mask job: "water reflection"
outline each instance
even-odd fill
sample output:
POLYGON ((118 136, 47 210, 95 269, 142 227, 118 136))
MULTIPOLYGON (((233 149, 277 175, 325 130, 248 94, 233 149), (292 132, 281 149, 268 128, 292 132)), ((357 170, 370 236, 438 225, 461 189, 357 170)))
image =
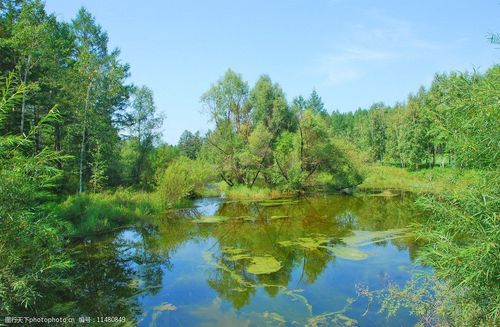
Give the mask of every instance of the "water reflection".
POLYGON ((418 218, 418 214, 412 209, 411 200, 399 197, 343 196, 330 195, 283 202, 223 202, 219 199, 204 199, 196 202, 196 208, 172 212, 135 228, 96 238, 75 246, 76 270, 80 276, 73 288, 79 290, 65 303, 73 303, 74 312, 91 316, 125 316, 132 325, 137 324, 142 326, 229 325, 337 325, 410 324, 414 321, 404 312, 390 321, 374 314, 363 315, 366 304, 359 300, 353 301, 356 283, 364 283, 374 287, 384 286, 388 278, 403 284, 409 277, 417 246, 411 237, 406 236, 400 231, 418 218), (202 216, 226 217, 221 222, 199 223, 202 216))

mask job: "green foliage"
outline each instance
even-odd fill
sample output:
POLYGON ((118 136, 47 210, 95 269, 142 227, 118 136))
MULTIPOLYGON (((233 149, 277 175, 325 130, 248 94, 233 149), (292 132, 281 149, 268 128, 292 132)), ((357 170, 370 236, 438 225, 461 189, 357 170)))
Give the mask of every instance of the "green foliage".
MULTIPOLYGON (((55 164, 64 158, 46 147, 34 156, 28 154, 32 144, 31 137, 38 129, 46 127, 39 125, 29 131, 28 136, 1 135, 0 140, 0 260, 0 312, 2 316, 27 312, 43 301, 47 301, 49 295, 44 295, 43 290, 54 285, 63 286, 67 281, 60 273, 72 265, 63 250, 64 242, 63 236, 68 226, 48 212, 46 205, 51 199, 50 193, 61 174, 55 164)), ((22 86, 18 87, 13 82, 13 74, 1 81, 0 116, 0 129, 5 122, 10 110, 15 104, 20 102, 26 89, 22 86)), ((53 110, 42 123, 47 125, 58 117, 53 110)))
POLYGON ((129 131, 128 139, 122 143, 121 159, 122 173, 123 181, 128 185, 148 190, 153 189, 155 176, 155 172, 151 158, 154 152, 154 147, 159 135, 157 131, 163 121, 162 117, 157 115, 153 97, 153 92, 145 85, 134 90, 134 99, 129 114, 129 119, 128 123, 129 131))
POLYGON ((429 214, 425 222, 417 229, 419 236, 426 240, 428 244, 423 250, 420 256, 423 262, 434 267, 436 276, 443 279, 451 290, 463 299, 455 305, 464 306, 451 312, 453 320, 457 322, 464 322, 465 316, 470 325, 481 322, 485 325, 498 323, 500 316, 500 285, 499 281, 500 271, 498 263, 500 259, 499 245, 500 233, 499 213, 500 209, 500 179, 497 171, 489 173, 485 173, 481 182, 472 186, 465 191, 460 193, 446 195, 442 197, 425 197, 420 199, 419 203, 429 214), (473 316, 468 317, 471 307, 475 307, 473 316))
POLYGON ((90 183, 91 189, 94 193, 98 192, 102 190, 105 182, 107 180, 107 176, 105 174, 105 170, 104 161, 102 157, 100 142, 97 142, 95 152, 93 156, 93 160, 91 164, 91 172, 90 183))
POLYGON ((201 161, 195 161, 185 157, 181 157, 171 163, 165 171, 160 175, 158 183, 157 195, 161 204, 165 207, 170 207, 179 203, 183 199, 201 193, 203 186, 214 178, 213 174, 213 170, 211 166, 205 162, 201 161))
POLYGON ((180 154, 187 157, 192 160, 196 159, 199 153, 204 142, 203 138, 198 131, 194 134, 186 130, 181 135, 178 144, 180 154))
POLYGON ((87 193, 70 196, 63 202, 54 208, 54 214, 61 219, 72 224, 71 236, 82 236, 105 232, 128 225, 135 224, 141 221, 146 217, 159 213, 161 209, 161 205, 156 200, 153 194, 149 193, 135 192, 128 189, 119 189, 113 192, 103 192, 96 194, 91 194, 87 193))

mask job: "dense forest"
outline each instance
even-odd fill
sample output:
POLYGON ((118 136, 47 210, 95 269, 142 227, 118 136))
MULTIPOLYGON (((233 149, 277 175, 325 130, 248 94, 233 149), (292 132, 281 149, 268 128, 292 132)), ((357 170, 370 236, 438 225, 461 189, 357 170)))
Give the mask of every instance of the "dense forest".
MULTIPOLYGON (((58 298, 74 299, 78 290, 70 289, 77 270, 65 249, 75 239, 130 223, 140 214, 159 212, 186 205, 190 198, 209 195, 221 195, 235 199, 247 196, 298 196, 316 192, 355 192, 373 172, 373 167, 404 170, 412 174, 431 171, 428 178, 438 178, 441 171, 451 172, 447 181, 451 185, 469 173, 475 176, 459 191, 421 194, 416 205, 428 213, 416 232, 427 244, 421 252, 421 260, 434 268, 440 288, 434 294, 443 298, 437 310, 440 325, 495 325, 500 320, 499 253, 500 225, 498 215, 500 207, 500 65, 482 71, 438 73, 429 87, 422 87, 403 102, 391 105, 380 103, 351 112, 328 111, 317 91, 289 100, 281 86, 267 75, 262 75, 254 85, 249 85, 241 75, 229 69, 199 97, 212 129, 206 133, 185 131, 175 146, 161 141, 161 128, 164 118, 156 109, 152 90, 146 86, 133 85, 129 79, 129 67, 121 58, 119 49, 109 49, 107 33, 83 7, 72 21, 65 23, 46 11, 42 1, 10 1, 0 2, 0 315, 33 313, 54 315, 65 310, 49 305, 58 298), (124 208, 116 214, 109 208, 120 201, 124 208), (136 214, 124 218, 124 209, 136 214)), ((392 290, 392 305, 412 305, 411 295, 401 290, 392 290)))

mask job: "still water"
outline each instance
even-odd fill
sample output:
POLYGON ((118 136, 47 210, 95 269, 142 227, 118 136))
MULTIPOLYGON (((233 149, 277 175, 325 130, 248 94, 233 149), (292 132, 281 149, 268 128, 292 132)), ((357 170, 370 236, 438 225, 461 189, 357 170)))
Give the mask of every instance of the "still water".
POLYGON ((139 226, 89 240, 76 246, 75 256, 82 275, 74 286, 83 292, 78 305, 81 312, 93 316, 125 317, 131 325, 151 326, 411 326, 417 321, 404 310, 388 320, 385 315, 376 313, 380 307, 375 302, 368 307, 368 299, 357 296, 356 286, 365 285, 373 289, 381 289, 389 283, 404 284, 415 270, 423 269, 414 262, 417 245, 407 233, 407 226, 418 219, 418 214, 412 207, 413 200, 403 196, 353 196, 325 195, 296 199, 255 202, 231 202, 216 198, 208 198, 195 201, 194 208, 179 210, 150 220, 139 226))

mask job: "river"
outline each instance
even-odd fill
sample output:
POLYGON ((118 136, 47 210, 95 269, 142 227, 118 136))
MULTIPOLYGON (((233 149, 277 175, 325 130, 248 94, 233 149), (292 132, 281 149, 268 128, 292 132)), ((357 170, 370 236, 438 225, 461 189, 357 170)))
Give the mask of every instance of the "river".
POLYGON ((257 202, 226 201, 219 198, 207 198, 194 201, 193 207, 169 212, 164 215, 146 220, 138 226, 91 238, 75 245, 73 255, 80 274, 74 286, 81 294, 80 299, 73 304, 82 315, 119 318, 139 326, 401 326, 415 325, 416 319, 403 309, 391 318, 377 312, 380 304, 375 301, 370 304, 367 298, 358 296, 357 291, 366 287, 375 290, 384 288, 390 283, 402 285, 418 270, 426 270, 415 262, 417 243, 408 233, 407 226, 418 219, 419 213, 412 207, 413 199, 408 196, 383 193, 352 196, 322 195, 293 199, 272 200, 257 202))

